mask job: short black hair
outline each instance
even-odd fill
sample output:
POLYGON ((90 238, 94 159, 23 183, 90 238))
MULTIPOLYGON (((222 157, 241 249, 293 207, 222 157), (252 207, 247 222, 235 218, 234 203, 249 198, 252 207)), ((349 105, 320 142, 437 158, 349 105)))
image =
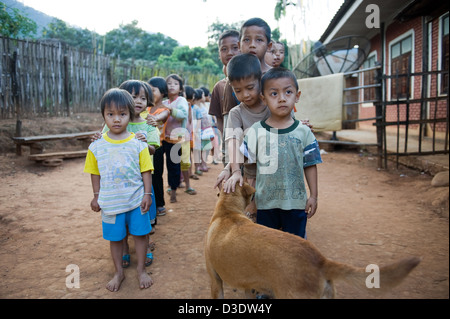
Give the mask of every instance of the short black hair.
POLYGON ((226 30, 220 35, 218 43, 219 47, 221 44, 222 40, 228 37, 235 37, 238 41, 240 38, 240 33, 236 30, 226 30))
POLYGON ((147 82, 153 87, 154 87, 158 88, 163 97, 167 97, 168 95, 168 90, 166 80, 162 77, 153 77, 147 82))
POLYGON ((133 94, 133 92, 136 94, 138 94, 141 88, 144 88, 144 90, 146 94, 147 100, 148 98, 148 92, 145 85, 144 85, 142 81, 138 80, 132 80, 127 80, 120 84, 119 88, 127 91, 131 94, 133 94))
POLYGON ((203 91, 205 95, 205 97, 210 96, 210 92, 209 89, 204 86, 201 86, 200 89, 203 90, 203 91))
POLYGON ((145 90, 147 90, 148 94, 147 102, 147 106, 151 106, 150 107, 154 106, 154 99, 153 92, 151 87, 148 82, 143 81, 142 82, 144 86, 145 90))
POLYGON ((195 91, 193 87, 188 85, 185 85, 184 88, 187 101, 188 100, 192 100, 194 97, 195 91))
POLYGON ((291 71, 285 68, 281 67, 276 67, 268 70, 263 76, 261 80, 261 90, 262 94, 264 91, 264 87, 265 83, 269 80, 283 78, 290 78, 294 82, 297 92, 299 89, 297 79, 294 73, 291 71))
POLYGON ((260 18, 252 18, 246 21, 245 21, 240 30, 240 34, 239 36, 240 40, 242 38, 243 30, 246 27, 255 26, 260 27, 264 29, 265 35, 267 39, 267 42, 270 43, 271 41, 271 29, 267 22, 260 18))
POLYGON ((151 89, 146 82, 139 80, 126 80, 118 87, 127 91, 131 94, 135 93, 136 95, 139 94, 141 88, 145 89, 144 90, 144 93, 146 97, 147 101, 147 106, 153 106, 153 94, 151 90, 151 89))
POLYGON ((118 88, 112 88, 105 92, 100 102, 102 116, 104 117, 105 108, 108 106, 113 106, 120 110, 121 109, 128 109, 130 114, 130 121, 133 121, 135 117, 135 104, 133 98, 130 93, 126 90, 118 88))
POLYGON ((200 88, 193 90, 195 91, 194 98, 195 96, 195 100, 200 100, 202 97, 204 93, 205 92, 201 89, 200 88))
POLYGON ((230 82, 235 81, 239 81, 246 78, 253 77, 256 79, 260 80, 262 75, 260 62, 257 57, 248 53, 237 55, 230 60, 227 66, 227 72, 228 78, 230 82))

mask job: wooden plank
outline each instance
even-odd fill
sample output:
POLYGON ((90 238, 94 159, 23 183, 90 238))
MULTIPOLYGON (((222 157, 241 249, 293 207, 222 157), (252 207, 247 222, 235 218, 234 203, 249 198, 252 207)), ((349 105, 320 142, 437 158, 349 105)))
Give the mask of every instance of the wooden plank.
POLYGON ((82 139, 91 137, 91 136, 97 132, 98 131, 92 131, 90 132, 81 132, 77 133, 59 134, 53 135, 39 136, 17 137, 12 137, 12 138, 16 144, 30 144, 38 142, 51 140, 68 139, 82 139))
POLYGON ((79 151, 66 151, 50 153, 38 154, 29 155, 29 160, 41 161, 52 158, 53 159, 60 158, 58 159, 70 158, 85 157, 87 154, 88 150, 81 150, 79 151))

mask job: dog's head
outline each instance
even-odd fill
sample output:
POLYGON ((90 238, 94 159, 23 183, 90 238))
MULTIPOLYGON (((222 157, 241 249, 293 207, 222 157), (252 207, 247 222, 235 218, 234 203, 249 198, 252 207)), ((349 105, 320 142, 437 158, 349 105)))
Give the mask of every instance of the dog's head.
POLYGON ((219 195, 219 198, 224 201, 228 201, 231 202, 236 205, 242 206, 242 211, 245 207, 249 205, 252 199, 252 195, 254 194, 256 190, 251 186, 247 183, 245 183, 241 187, 238 182, 235 187, 235 191, 233 192, 227 193, 222 189, 219 195))

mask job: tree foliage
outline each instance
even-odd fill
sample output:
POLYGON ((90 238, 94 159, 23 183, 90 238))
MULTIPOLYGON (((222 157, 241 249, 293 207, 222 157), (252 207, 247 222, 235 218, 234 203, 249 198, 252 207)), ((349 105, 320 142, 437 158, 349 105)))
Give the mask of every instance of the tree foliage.
POLYGON ((0 35, 7 37, 16 39, 21 38, 35 38, 37 31, 37 24, 32 20, 25 16, 21 14, 19 10, 15 8, 8 9, 4 3, 0 1, 0 35))
POLYGON ((296 6, 296 3, 294 2, 283 0, 278 0, 275 6, 274 12, 274 16, 275 20, 279 21, 281 17, 286 15, 286 7, 290 5, 296 6))
POLYGON ((157 61, 160 55, 170 55, 178 45, 177 41, 160 33, 151 34, 143 30, 137 26, 138 22, 135 20, 130 23, 125 25, 121 24, 117 29, 112 30, 105 35, 105 54, 109 54, 113 56, 120 56, 121 59, 126 59, 130 58, 135 59, 141 59, 151 61, 157 61))
POLYGON ((82 29, 71 27, 61 20, 56 18, 44 28, 43 33, 44 38, 49 39, 56 39, 70 46, 79 48, 87 50, 97 49, 97 43, 101 37, 94 32, 90 31, 87 29, 82 29))

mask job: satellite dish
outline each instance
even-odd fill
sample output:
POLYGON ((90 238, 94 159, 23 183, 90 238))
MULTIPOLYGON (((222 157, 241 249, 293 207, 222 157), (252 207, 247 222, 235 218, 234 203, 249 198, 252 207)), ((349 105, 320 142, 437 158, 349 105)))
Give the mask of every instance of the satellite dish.
POLYGON ((311 77, 315 77, 337 73, 349 72, 358 69, 365 60, 370 49, 370 43, 367 38, 359 36, 345 36, 333 40, 326 44, 323 44, 319 41, 315 43, 313 51, 302 60, 297 65, 293 70, 298 79, 311 77))

